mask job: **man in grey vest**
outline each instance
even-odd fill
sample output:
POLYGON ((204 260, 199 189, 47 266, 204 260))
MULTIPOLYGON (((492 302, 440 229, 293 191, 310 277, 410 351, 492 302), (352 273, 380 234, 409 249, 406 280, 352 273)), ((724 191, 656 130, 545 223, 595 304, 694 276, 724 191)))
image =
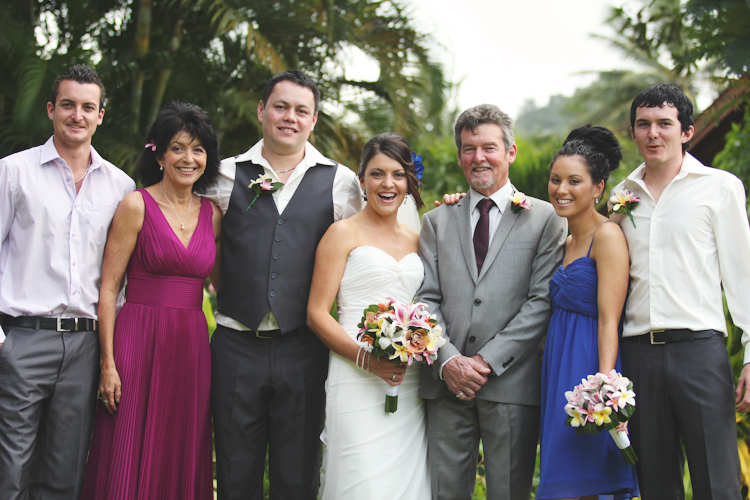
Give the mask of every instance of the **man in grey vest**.
POLYGON ((206 194, 224 211, 218 301, 217 328, 212 339, 212 398, 219 499, 262 499, 265 458, 268 451, 272 499, 316 499, 321 455, 320 434, 324 424, 325 388, 329 351, 306 325, 306 310, 316 248, 321 237, 333 222, 357 213, 363 204, 357 177, 350 169, 325 157, 307 141, 317 121, 319 92, 314 82, 302 72, 293 70, 277 74, 266 83, 257 111, 264 138, 244 154, 222 161, 219 183, 206 194), (284 186, 277 190, 249 187, 260 175, 284 186))

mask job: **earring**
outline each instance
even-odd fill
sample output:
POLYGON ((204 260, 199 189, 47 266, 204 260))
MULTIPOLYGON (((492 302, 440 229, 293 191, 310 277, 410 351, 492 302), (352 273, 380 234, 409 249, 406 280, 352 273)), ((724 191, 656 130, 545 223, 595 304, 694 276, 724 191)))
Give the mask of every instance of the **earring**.
POLYGON ((598 204, 599 202, 599 197, 598 195, 595 199, 595 203, 598 204))
POLYGON ((163 171, 163 167, 160 163, 160 167, 159 170, 162 171, 163 171))
POLYGON ((362 189, 362 196, 364 201, 367 201, 367 197, 366 193, 364 189, 362 189))

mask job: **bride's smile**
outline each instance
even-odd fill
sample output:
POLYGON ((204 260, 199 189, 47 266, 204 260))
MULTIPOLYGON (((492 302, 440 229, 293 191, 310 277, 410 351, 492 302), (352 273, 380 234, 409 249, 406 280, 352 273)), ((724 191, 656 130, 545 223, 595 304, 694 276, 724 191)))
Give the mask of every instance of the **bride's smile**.
POLYGON ((384 211, 390 214, 401 205, 408 190, 407 176, 402 165, 397 161, 384 154, 380 153, 373 157, 367 165, 364 177, 361 181, 362 187, 367 196, 368 205, 378 212, 384 211))

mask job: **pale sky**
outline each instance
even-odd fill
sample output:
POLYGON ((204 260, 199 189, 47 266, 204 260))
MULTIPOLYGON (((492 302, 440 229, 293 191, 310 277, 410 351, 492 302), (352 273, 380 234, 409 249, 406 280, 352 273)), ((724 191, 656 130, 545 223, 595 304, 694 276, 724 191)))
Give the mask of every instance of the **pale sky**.
MULTIPOLYGON (((570 96, 576 88, 586 86, 595 79, 595 75, 579 73, 589 71, 623 69, 641 70, 636 64, 611 47, 607 41, 591 37, 592 32, 610 37, 614 31, 604 23, 609 14, 611 5, 622 5, 624 1, 631 5, 642 6, 638 0, 401 0, 413 13, 412 17, 420 31, 433 33, 443 46, 432 53, 443 63, 449 80, 461 83, 457 97, 458 108, 462 109, 485 102, 495 104, 515 118, 526 98, 533 98, 540 107, 546 105, 551 95, 560 94, 570 96)), ((710 92, 703 92, 699 99, 699 106, 703 108, 712 101, 710 92)))

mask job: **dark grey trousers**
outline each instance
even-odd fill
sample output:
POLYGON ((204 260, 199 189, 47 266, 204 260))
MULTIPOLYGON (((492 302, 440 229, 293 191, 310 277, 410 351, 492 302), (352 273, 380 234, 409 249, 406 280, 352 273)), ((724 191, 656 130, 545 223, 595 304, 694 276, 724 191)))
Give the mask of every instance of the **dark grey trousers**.
POLYGON ((681 443, 685 446, 694 500, 741 500, 740 469, 737 445, 733 377, 723 335, 715 335, 710 338, 656 345, 625 339, 621 342, 622 373, 633 381, 636 395, 636 411, 629 425, 631 440, 639 459, 636 465, 642 500, 684 500, 683 475, 684 458, 681 443))
POLYGON ((5 500, 79 500, 81 487, 92 429, 99 375, 99 346, 97 332, 60 332, 12 327, 5 331, 7 338, 0 348, 0 499, 5 500))
POLYGON ((218 498, 222 500, 262 500, 264 468, 267 450, 269 457, 270 495, 271 500, 313 500, 317 499, 322 452, 320 436, 324 423, 325 399, 325 381, 327 377, 329 351, 313 333, 285 339, 259 339, 251 332, 241 332, 219 326, 212 336, 212 408, 216 451, 218 498))
POLYGON ((429 438, 428 459, 431 471, 432 495, 433 500, 470 500, 473 496, 476 478, 479 441, 482 441, 488 500, 529 500, 531 492, 540 424, 540 408, 535 406, 499 403, 475 399, 466 403, 450 396, 426 401, 428 414, 428 434, 429 438))

